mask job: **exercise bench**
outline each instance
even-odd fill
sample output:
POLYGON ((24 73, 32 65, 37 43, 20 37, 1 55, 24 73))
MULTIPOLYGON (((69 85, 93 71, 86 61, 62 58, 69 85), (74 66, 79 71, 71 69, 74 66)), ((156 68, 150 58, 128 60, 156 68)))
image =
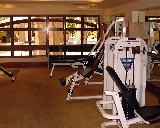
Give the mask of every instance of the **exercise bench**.
MULTIPOLYGON (((86 60, 90 57, 92 56, 85 55, 81 56, 83 55, 54 55, 51 53, 56 52, 60 52, 58 51, 63 52, 67 51, 70 52, 75 52, 77 51, 78 53, 78 49, 79 51, 81 46, 75 45, 77 46, 73 46, 69 45, 70 46, 49 46, 48 51, 47 49, 48 55, 47 53, 48 57, 48 65, 49 69, 51 67, 50 77, 52 77, 53 72, 56 65, 59 66, 64 66, 68 65, 74 68, 77 68, 79 66, 84 66, 84 62, 86 62, 86 60), (51 65, 53 66, 50 66, 51 65)), ((94 45, 90 45, 88 46, 87 47, 89 51, 93 46, 94 45)))
POLYGON ((103 75, 103 63, 104 51, 103 46, 99 52, 95 57, 96 58, 89 59, 86 63, 85 68, 84 68, 81 70, 79 70, 74 73, 66 78, 62 77, 60 77, 60 82, 62 86, 66 86, 70 84, 71 86, 69 90, 68 91, 67 100, 78 99, 85 99, 98 98, 102 98, 102 95, 90 96, 77 96, 73 97, 71 96, 73 92, 73 90, 75 86, 76 85, 80 85, 80 82, 78 81, 85 79, 85 83, 84 81, 83 85, 94 84, 101 84, 102 86, 103 82, 89 82, 89 81, 95 73, 96 74, 103 75))

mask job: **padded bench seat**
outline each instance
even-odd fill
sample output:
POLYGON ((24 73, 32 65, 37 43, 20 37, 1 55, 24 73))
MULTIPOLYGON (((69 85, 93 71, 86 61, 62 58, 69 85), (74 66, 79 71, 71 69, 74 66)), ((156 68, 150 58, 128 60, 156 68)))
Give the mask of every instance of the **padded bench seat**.
POLYGON ((80 65, 84 67, 84 64, 88 58, 89 60, 89 58, 93 56, 83 55, 85 56, 77 55, 65 55, 67 56, 61 55, 50 55, 49 58, 49 67, 52 67, 50 75, 50 77, 52 77, 53 71, 55 66, 57 65, 61 66, 59 65, 69 65, 73 67, 73 68, 77 68, 77 66, 81 66, 80 65), (50 66, 51 65, 53 66, 50 66))
POLYGON ((55 63, 75 63, 75 60, 52 60, 52 64, 55 63))
POLYGON ((92 58, 92 54, 91 56, 86 55, 80 56, 82 55, 65 55, 67 56, 61 55, 50 55, 49 58, 49 62, 48 66, 49 68, 52 67, 51 64, 53 65, 54 62, 54 65, 59 65, 59 63, 64 63, 62 64, 67 63, 65 64, 70 63, 77 63, 75 62, 83 63, 87 61, 85 60, 89 60, 87 59, 92 58))
POLYGON ((85 59, 85 60, 89 58, 88 55, 82 55, 84 56, 78 55, 65 55, 67 56, 61 55, 50 55, 49 57, 49 61, 50 63, 54 62, 58 60, 69 61, 67 60, 77 61, 81 61, 85 59))

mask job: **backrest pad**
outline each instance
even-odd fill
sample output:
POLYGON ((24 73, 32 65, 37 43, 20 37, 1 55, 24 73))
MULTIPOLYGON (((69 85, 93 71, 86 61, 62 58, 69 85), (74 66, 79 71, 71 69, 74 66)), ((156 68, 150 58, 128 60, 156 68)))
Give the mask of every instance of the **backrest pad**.
POLYGON ((122 94, 122 96, 124 96, 130 106, 131 105, 136 111, 140 106, 136 98, 130 94, 130 93, 127 89, 126 87, 122 82, 113 68, 109 66, 107 66, 106 69, 113 80, 119 89, 122 94))

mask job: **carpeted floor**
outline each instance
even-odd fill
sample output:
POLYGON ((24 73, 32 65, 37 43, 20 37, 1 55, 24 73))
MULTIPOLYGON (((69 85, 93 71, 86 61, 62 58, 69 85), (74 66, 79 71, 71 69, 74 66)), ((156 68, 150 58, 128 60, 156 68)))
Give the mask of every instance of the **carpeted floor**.
MULTIPOLYGON (((99 113, 97 109, 95 103, 100 99, 79 100, 75 100, 67 101, 66 99, 69 86, 64 87, 60 85, 59 78, 63 76, 66 77, 78 70, 68 67, 56 67, 53 74, 53 78, 50 78, 50 69, 46 68, 21 68, 17 76, 17 79, 13 82, 11 82, 11 79, 6 76, 0 76, 0 128, 100 128, 101 123, 108 120, 102 117, 99 113)), ((74 90, 74 95, 91 95, 102 94, 103 87, 100 85, 88 85, 86 86, 82 85, 80 86, 76 86, 74 90)), ((146 91, 146 105, 151 105, 158 104, 157 97, 146 91)), ((129 128, 160 128, 160 124, 149 125, 143 124, 138 124, 140 125, 135 124, 129 128)), ((92 80, 96 81, 103 80, 102 76, 97 75, 92 78, 92 80)))

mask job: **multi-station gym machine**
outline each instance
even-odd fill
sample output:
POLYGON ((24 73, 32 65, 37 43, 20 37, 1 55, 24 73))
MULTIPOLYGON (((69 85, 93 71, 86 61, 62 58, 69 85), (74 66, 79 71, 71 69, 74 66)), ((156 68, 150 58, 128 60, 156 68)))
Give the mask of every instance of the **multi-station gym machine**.
MULTIPOLYGON (((107 39, 105 45, 105 57, 103 57, 108 59, 104 59, 104 70, 105 68, 105 67, 109 66, 113 67, 121 79, 123 83, 130 88, 131 87, 135 87, 137 90, 137 94, 136 96, 141 105, 144 105, 145 103, 145 96, 146 76, 147 56, 147 47, 146 43, 143 39, 139 38, 116 37, 115 37, 110 37, 112 38, 107 39)), ((104 86, 104 90, 118 91, 117 90, 117 89, 114 85, 114 84, 108 75, 108 74, 105 69, 104 72, 104 84, 107 86, 104 86)))
MULTIPOLYGON (((99 53, 101 48, 104 47, 105 43, 107 38, 109 38, 111 30, 113 30, 112 28, 114 27, 114 32, 112 31, 114 35, 118 38, 120 37, 118 36, 126 36, 126 29, 127 23, 125 22, 119 22, 113 21, 108 27, 102 38, 99 39, 93 48, 88 56, 90 56, 95 50, 95 54, 92 56, 96 56, 99 53)), ((74 84, 76 83, 80 80, 85 78, 85 80, 84 84, 103 84, 103 80, 102 82, 89 82, 89 81, 92 76, 92 75, 88 78, 84 77, 81 73, 80 76, 76 71, 74 74, 70 75, 65 79, 62 77, 60 79, 61 85, 65 86, 71 84, 71 88, 68 91, 67 100, 74 99, 86 99, 97 98, 101 98, 103 97, 103 93, 102 95, 94 96, 81 96, 71 97, 72 93, 73 93, 73 89, 75 85, 79 85, 79 82, 78 84, 74 84)), ((97 66, 103 70, 103 67, 97 66)), ((95 70, 93 74, 97 74, 95 70)), ((103 73, 99 73, 98 74, 102 75, 103 75, 103 73)), ((86 74, 90 73, 91 72, 86 72, 86 74)), ((85 66, 84 70, 84 72, 86 68, 87 69, 85 66)), ((103 63, 103 60, 100 61, 103 63)), ((101 64, 102 63, 98 64, 101 65, 101 64)))
MULTIPOLYGON (((111 37, 106 40, 105 45, 104 65, 104 91, 118 92, 119 91, 117 87, 106 70, 105 69, 108 66, 113 67, 116 72, 122 81, 128 89, 132 95, 134 95, 142 107, 145 103, 145 96, 146 80, 146 76, 147 56, 147 47, 146 43, 143 39, 139 38, 116 37, 111 37)), ((124 114, 125 112, 126 119, 130 119, 134 117, 134 109, 130 107, 127 103, 123 97, 122 99, 122 103, 124 114)), ((108 109, 112 109, 112 114, 115 115, 118 113, 114 104, 105 104, 105 102, 103 103, 97 107, 103 117, 107 113, 104 111, 100 111, 103 110, 108 109)), ((111 101, 115 102, 117 101, 113 101, 113 97, 105 94, 103 95, 103 99, 102 101, 111 101)), ((105 123, 106 127, 110 125, 110 123, 105 123)))

